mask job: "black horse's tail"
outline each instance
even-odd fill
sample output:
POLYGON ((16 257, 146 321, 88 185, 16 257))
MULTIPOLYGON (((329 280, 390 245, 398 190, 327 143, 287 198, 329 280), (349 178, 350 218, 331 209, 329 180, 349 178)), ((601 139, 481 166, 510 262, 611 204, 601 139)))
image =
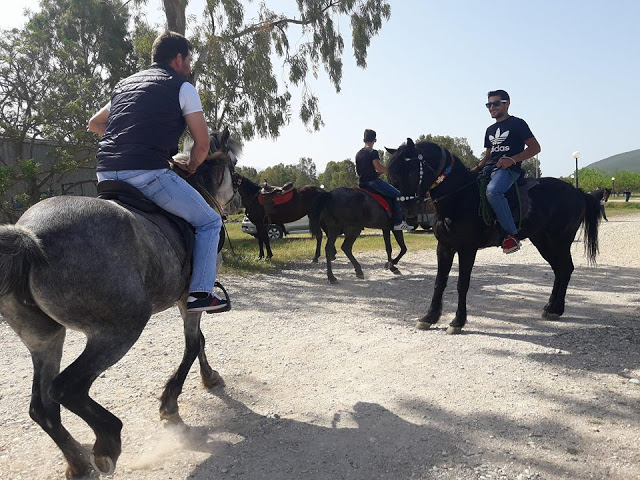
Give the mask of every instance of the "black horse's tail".
POLYGON ((595 196, 580 191, 582 194, 586 204, 585 215, 583 221, 584 231, 583 240, 588 263, 592 264, 596 264, 596 257, 599 251, 598 240, 598 229, 601 216, 600 204, 595 196))
POLYGON ((331 197, 331 194, 327 192, 322 192, 314 199, 309 210, 309 222, 311 234, 313 238, 322 238, 322 230, 320 220, 321 213, 325 206, 327 202, 331 197))
POLYGON ((31 267, 45 265, 47 260, 39 239, 33 232, 23 227, 15 225, 1 225, 0 230, 0 295, 14 293, 20 301, 33 301, 29 288, 29 275, 31 267))

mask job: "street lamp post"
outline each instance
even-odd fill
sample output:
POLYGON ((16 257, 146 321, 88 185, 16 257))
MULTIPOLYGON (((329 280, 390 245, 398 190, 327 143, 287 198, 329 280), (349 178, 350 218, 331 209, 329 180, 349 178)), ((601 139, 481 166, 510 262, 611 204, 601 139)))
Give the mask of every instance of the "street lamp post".
POLYGON ((578 188, 578 183, 579 185, 578 178, 578 160, 580 156, 580 152, 579 151, 575 151, 572 155, 575 160, 575 187, 578 188))
POLYGON ((612 194, 616 195, 615 194, 615 177, 611 177, 612 185, 612 194))

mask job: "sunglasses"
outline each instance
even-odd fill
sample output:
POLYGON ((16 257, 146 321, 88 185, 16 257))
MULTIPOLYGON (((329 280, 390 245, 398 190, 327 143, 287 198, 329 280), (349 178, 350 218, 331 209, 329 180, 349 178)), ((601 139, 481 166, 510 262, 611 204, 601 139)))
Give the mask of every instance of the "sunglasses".
POLYGON ((499 101, 489 102, 485 104, 486 108, 497 107, 498 107, 503 103, 507 103, 507 100, 501 100, 499 101))

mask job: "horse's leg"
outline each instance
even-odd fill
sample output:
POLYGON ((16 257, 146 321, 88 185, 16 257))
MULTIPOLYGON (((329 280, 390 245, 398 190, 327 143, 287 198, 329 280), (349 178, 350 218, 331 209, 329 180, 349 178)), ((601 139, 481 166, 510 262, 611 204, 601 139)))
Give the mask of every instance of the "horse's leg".
POLYGON ((200 328, 199 327, 200 349, 198 355, 199 364, 200 364, 201 379, 205 388, 209 389, 224 383, 222 378, 217 371, 211 368, 207 358, 205 349, 206 343, 205 338, 200 328))
POLYGON ((361 229, 357 229, 355 232, 353 229, 345 229, 345 237, 341 247, 342 250, 351 262, 354 268, 356 273, 356 277, 360 279, 364 279, 364 275, 361 266, 354 256, 352 252, 352 247, 359 235, 361 229))
POLYGON ((266 226, 262 225, 260 227, 256 226, 257 230, 257 234, 260 244, 260 259, 264 258, 263 245, 266 249, 267 255, 267 261, 270 261, 273 255, 270 245, 270 242, 266 226))
POLYGON ((335 259, 336 251, 335 246, 335 242, 338 236, 335 232, 329 231, 327 234, 327 240, 325 246, 325 253, 327 265, 327 274, 329 282, 332 284, 338 283, 338 281, 334 275, 333 275, 331 263, 332 259, 335 259))
POLYGON ((434 324, 438 322, 442 312, 442 299, 444 291, 447 285, 448 278, 452 265, 455 254, 455 250, 445 246, 440 242, 437 243, 437 272, 433 295, 429 309, 425 316, 417 321, 416 328, 425 330, 430 328, 434 324))
POLYGON ((92 470, 89 460, 88 452, 80 445, 62 425, 60 413, 60 404, 52 400, 48 393, 53 379, 59 374, 60 362, 66 332, 65 328, 58 324, 39 310, 12 301, 12 305, 5 304, 3 310, 7 322, 13 327, 30 351, 34 368, 31 401, 29 411, 30 416, 52 439, 61 450, 68 464, 66 474, 67 479, 83 478, 89 475, 92 470))
POLYGON ((387 254, 387 261, 385 265, 385 268, 390 270, 394 273, 400 273, 398 269, 394 265, 392 262, 392 247, 390 239, 390 230, 384 229, 382 231, 385 246, 385 250, 387 254))
MULTIPOLYGON (((137 340, 151 315, 126 315, 122 312, 112 312, 111 322, 103 316, 99 318, 94 318, 92 324, 97 326, 87 334, 87 341, 84 351, 76 360, 54 379, 49 394, 53 400, 57 401, 66 408, 80 417, 91 427, 96 437, 90 460, 92 465, 98 472, 108 475, 112 474, 121 451, 121 436, 122 422, 114 415, 92 399, 89 395, 89 391, 94 381, 100 374, 120 360, 129 350, 137 340)), ((133 312, 136 308, 131 306, 133 312)))
POLYGON ((265 239, 265 245, 267 253, 267 261, 269 261, 272 259, 273 255, 272 250, 270 245, 270 241, 268 235, 267 235, 265 239))
POLYGON ((222 381, 219 373, 211 368, 205 355, 205 340, 200 327, 201 313, 186 313, 185 303, 181 301, 178 305, 183 319, 185 340, 185 348, 182 361, 177 369, 166 383, 165 388, 161 396, 159 412, 161 418, 175 422, 180 422, 178 399, 189 371, 194 361, 198 356, 201 370, 201 378, 206 388, 210 388, 222 381))
POLYGON ((394 267, 405 254, 407 252, 407 248, 404 239, 403 231, 395 231, 394 229, 393 233, 396 240, 400 248, 399 254, 391 261, 392 265, 391 271, 395 273, 399 273, 398 269, 394 267))
POLYGON ((316 247, 315 254, 312 260, 313 263, 318 263, 318 260, 320 256, 321 249, 322 235, 320 235, 316 240, 316 247))
POLYGON ((462 249, 458 251, 459 263, 459 273, 457 285, 458 299, 458 304, 456 314, 453 320, 447 329, 447 333, 452 334, 459 334, 466 323, 467 317, 466 301, 470 283, 470 279, 477 252, 477 249, 462 249))
POLYGON ((542 317, 552 320, 556 320, 564 313, 566 292, 574 267, 571 255, 571 240, 563 236, 551 236, 546 234, 529 237, 542 256, 550 265, 554 273, 554 283, 552 291, 548 301, 543 310, 542 317))
POLYGON ((258 260, 262 260, 264 257, 263 241, 261 237, 258 235, 256 238, 258 242, 259 249, 259 253, 258 260))

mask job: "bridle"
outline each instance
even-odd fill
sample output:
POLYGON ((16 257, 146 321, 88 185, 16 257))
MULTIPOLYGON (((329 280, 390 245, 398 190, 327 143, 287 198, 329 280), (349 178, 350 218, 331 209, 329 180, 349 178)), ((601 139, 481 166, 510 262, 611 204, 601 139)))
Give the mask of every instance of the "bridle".
POLYGON ((441 153, 439 164, 435 169, 430 166, 421 152, 415 157, 405 157, 405 162, 409 162, 415 159, 417 159, 419 163, 419 179, 415 195, 403 196, 398 197, 398 201, 423 200, 429 190, 433 189, 440 185, 452 171, 454 163, 454 157, 450 152, 449 154, 451 158, 449 165, 447 165, 447 150, 440 146, 439 146, 441 153), (433 175, 434 181, 428 187, 424 187, 424 194, 421 194, 423 188, 424 174, 425 170, 429 170, 433 175))

